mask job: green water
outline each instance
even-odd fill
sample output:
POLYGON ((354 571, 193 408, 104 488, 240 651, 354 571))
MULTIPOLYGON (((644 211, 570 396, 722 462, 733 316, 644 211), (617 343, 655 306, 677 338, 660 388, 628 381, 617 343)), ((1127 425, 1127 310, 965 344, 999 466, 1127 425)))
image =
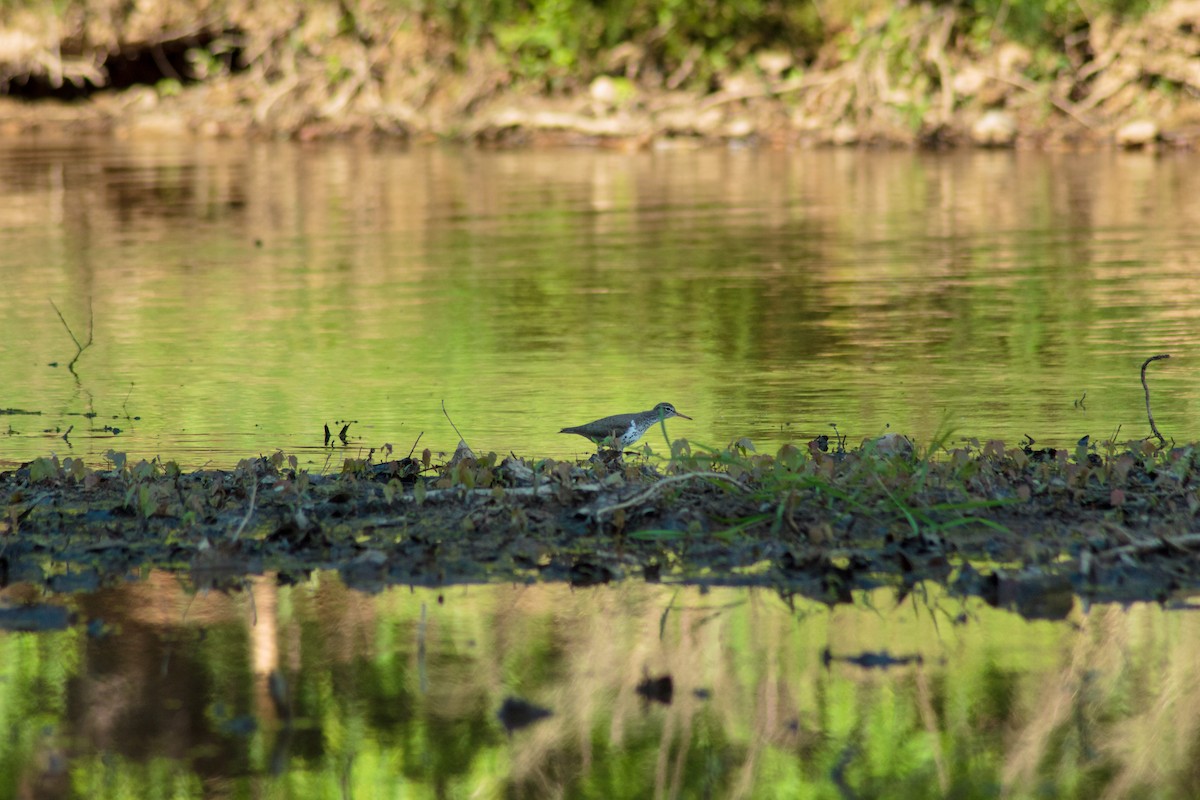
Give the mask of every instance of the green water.
MULTIPOLYGON (((1200 392, 1190 364, 1200 325, 1200 157, 1172 154, 765 152, 742 150, 488 152, 422 147, 223 142, 16 141, 0 142, 0 276, 0 408, 42 413, 0 416, 0 463, 9 465, 53 452, 100 465, 107 450, 227 467, 243 457, 284 449, 318 468, 390 443, 406 454, 416 439, 436 451, 452 450, 458 438, 441 414, 441 401, 476 451, 564 457, 589 453, 585 440, 557 434, 558 428, 667 401, 695 419, 669 422, 669 436, 720 446, 745 435, 765 449, 839 429, 854 442, 889 428, 927 439, 942 426, 966 436, 1067 445, 1081 436, 1135 438, 1148 434, 1137 366, 1149 355, 1168 351, 1178 359, 1152 366, 1156 420, 1169 438, 1195 440, 1200 392), (93 343, 68 373, 75 347, 50 300, 82 341, 93 318, 93 343), (346 448, 324 449, 324 425, 336 431, 351 420, 346 448)), ((665 451, 657 430, 646 441, 665 451)))
MULTIPOLYGON (((685 588, 632 583, 582 590, 560 585, 393 588, 373 597, 346 590, 331 573, 285 588, 266 576, 237 592, 193 594, 175 577, 155 572, 142 582, 47 600, 76 614, 69 629, 39 633, 0 633, 0 722, 8 733, 0 743, 0 796, 173 797, 605 797, 1194 797, 1200 788, 1192 757, 1199 734, 1194 666, 1200 655, 1200 617, 1153 606, 1075 608, 1065 623, 1035 622, 933 589, 901 599, 882 590, 833 609, 799 598, 792 605, 766 591, 685 588), (510 696, 534 703, 553 715, 509 733, 496 714, 510 696), (669 675, 674 683, 669 703, 638 695, 640 682, 669 675), (884 653, 908 663, 870 669, 853 660, 884 653)), ((8 601, 37 599, 16 586, 4 592, 8 601)))
MULTIPOLYGON (((489 152, 444 148, 266 143, 6 140, 0 147, 0 468, 54 452, 99 466, 108 450, 216 467, 282 448, 317 470, 383 446, 454 448, 442 401, 475 450, 564 458, 588 453, 585 440, 556 434, 560 427, 668 401, 695 419, 669 421, 670 436, 716 445, 747 436, 764 449, 839 429, 854 441, 889 428, 926 439, 947 426, 966 436, 1069 445, 1081 436, 1147 435, 1138 366, 1149 354, 1173 354, 1151 368, 1158 426, 1177 441, 1196 440, 1200 391, 1191 365, 1200 318, 1200 159, 1182 154, 767 152, 736 150, 489 152), (348 444, 325 447, 323 431, 349 422, 348 444), (88 347, 69 371, 75 346, 50 301, 88 347)), ((833 609, 760 591, 625 584, 595 588, 484 586, 354 593, 328 573, 291 587, 262 577, 231 593, 191 591, 184 579, 157 572, 123 585, 97 589, 89 574, 51 576, 57 596, 25 583, 0 589, 0 626, 11 603, 65 607, 74 615, 64 629, 0 633, 0 796, 173 797, 1197 797, 1195 680, 1200 633, 1194 613, 1151 606, 1074 608, 1066 622, 1032 621, 930 588, 901 600, 885 590, 833 609), (512 696, 552 711, 552 716, 508 733, 497 711, 512 696), (638 683, 670 674, 670 704, 639 696, 638 683), (903 663, 862 666, 885 652, 903 663)))

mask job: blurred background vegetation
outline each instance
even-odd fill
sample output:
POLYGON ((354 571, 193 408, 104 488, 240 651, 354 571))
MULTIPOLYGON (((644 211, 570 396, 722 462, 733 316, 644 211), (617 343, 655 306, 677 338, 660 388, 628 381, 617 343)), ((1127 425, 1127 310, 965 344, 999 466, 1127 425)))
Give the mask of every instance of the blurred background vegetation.
MULTIPOLYGON (((585 0, 528 0, 433 2, 420 0, 398 6, 418 15, 459 46, 458 63, 466 64, 466 50, 492 45, 503 60, 521 77, 545 79, 552 86, 626 68, 637 70, 639 75, 708 85, 722 73, 754 64, 755 53, 777 49, 795 54, 799 63, 815 62, 822 47, 843 33, 886 25, 888 19, 911 4, 860 0, 789 3, 778 0, 739 0, 715 2, 621 0, 609 4, 585 0)), ((956 32, 984 48, 1001 38, 1039 49, 1062 50, 1097 17, 1137 18, 1152 8, 1153 0, 1049 0, 967 0, 918 4, 933 13, 956 13, 956 32)))
MULTIPOLYGON (((984 49, 1004 39, 1035 49, 1066 50, 1095 22, 1135 19, 1161 4, 1161 0, 962 0, 913 4, 870 0, 787 2, 780 0, 615 0, 359 0, 320 0, 304 4, 258 3, 245 0, 163 0, 136 4, 97 0, 3 0, 0 4, 0 82, 52 65, 33 53, 33 44, 58 39, 63 57, 193 36, 216 42, 212 35, 236 32, 245 58, 251 61, 263 54, 263 41, 285 40, 295 47, 318 43, 318 38, 355 38, 370 46, 415 33, 423 39, 429 55, 443 55, 443 65, 466 69, 477 63, 473 54, 486 53, 515 77, 542 81, 552 90, 583 83, 600 74, 620 74, 670 86, 711 86, 721 74, 756 65, 755 55, 764 52, 788 53, 798 66, 816 63, 825 47, 848 35, 853 42, 865 31, 881 30, 913 8, 930 15, 953 15, 953 37, 984 49), (41 35, 32 32, 30 23, 40 23, 41 35)), ((221 38, 215 53, 204 47, 219 62, 231 42, 221 38)), ((198 69, 206 59, 193 55, 198 69)))
MULTIPOLYGON (((214 135, 239 136, 251 128, 307 138, 356 130, 470 138, 510 129, 565 128, 588 134, 643 139, 667 133, 733 139, 752 131, 775 141, 792 140, 796 132, 845 130, 816 138, 823 142, 909 141, 936 144, 965 134, 986 112, 1000 109, 1016 117, 1002 121, 1003 134, 971 133, 982 144, 1011 144, 1016 130, 1027 132, 1057 121, 1106 136, 1130 119, 1154 119, 1163 129, 1200 130, 1200 120, 1178 109, 1200 91, 1192 62, 1200 44, 1200 23, 1187 0, 966 0, 893 4, 869 0, 833 2, 634 0, 319 0, 303 4, 241 0, 162 0, 132 4, 105 0, 0 1, 0 93, 20 98, 73 100, 107 90, 149 86, 155 93, 132 110, 179 96, 189 83, 215 87, 190 120, 214 135), (640 115, 642 126, 594 126, 585 120, 610 120, 621 113, 640 115), (548 123, 535 115, 555 101, 554 113, 576 115, 548 123), (720 94, 712 105, 697 108, 694 98, 720 94), (208 112, 214 108, 242 110, 226 119, 208 112)), ((107 110, 109 122, 125 119, 133 103, 107 110)), ((1157 128, 1138 143, 1156 139, 1157 128)))

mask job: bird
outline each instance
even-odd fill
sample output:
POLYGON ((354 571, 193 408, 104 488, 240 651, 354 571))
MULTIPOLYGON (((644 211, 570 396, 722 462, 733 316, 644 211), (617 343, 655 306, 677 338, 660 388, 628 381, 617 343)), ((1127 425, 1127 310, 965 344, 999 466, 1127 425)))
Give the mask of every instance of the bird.
POLYGON ((579 426, 563 428, 559 432, 580 435, 599 445, 603 445, 607 442, 622 448, 632 445, 648 430, 660 421, 674 417, 691 420, 692 418, 677 411, 671 403, 659 403, 652 409, 638 413, 618 414, 593 421, 579 426))

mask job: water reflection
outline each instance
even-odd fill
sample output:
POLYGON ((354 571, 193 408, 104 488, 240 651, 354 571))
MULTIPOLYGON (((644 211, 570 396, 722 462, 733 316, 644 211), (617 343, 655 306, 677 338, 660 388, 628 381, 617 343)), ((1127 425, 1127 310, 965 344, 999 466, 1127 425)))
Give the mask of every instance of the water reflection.
MULTIPOLYGON (((743 435, 768 446, 828 432, 833 421, 855 441, 891 426, 926 439, 942 426, 1014 442, 1025 432, 1050 445, 1145 428, 1137 365, 1153 352, 1187 356, 1197 338, 1200 175, 1195 156, 1116 153, 1083 155, 700 151, 627 154, 577 151, 483 153, 466 150, 231 142, 29 141, 0 144, 0 272, 6 279, 0 302, 0 365, 8 379, 3 408, 41 412, 35 417, 8 415, 1 459, 10 463, 55 451, 98 461, 107 449, 217 466, 281 447, 323 465, 322 425, 353 419, 351 456, 388 442, 406 448, 424 431, 423 445, 450 451, 458 439, 440 413, 443 398, 477 450, 567 457, 587 449, 555 433, 562 425, 670 401, 697 419, 670 425, 670 434, 720 446, 743 435), (78 382, 63 369, 75 348, 46 300, 54 298, 81 339, 94 313, 95 345, 80 359, 78 382)), ((1155 375, 1159 426, 1180 440, 1194 439, 1198 394, 1181 361, 1155 375)))
MULTIPOLYGON (((143 581, 51 600, 76 614, 69 630, 0 634, 4 730, 0 794, 60 793, 115 796, 235 794, 377 796, 403 787, 413 796, 731 797, 790 796, 1192 796, 1199 787, 1189 754, 1196 743, 1196 616, 1152 606, 1076 608, 1066 623, 1034 622, 932 589, 901 601, 882 591, 832 609, 803 600, 791 605, 762 590, 687 588, 631 583, 580 590, 558 585, 392 589, 371 597, 345 589, 331 573, 291 587, 260 577, 239 592, 193 594, 175 576, 153 572, 143 581), (523 726, 511 724, 514 703, 549 711, 523 726)), ((16 585, 4 591, 9 603, 36 601, 34 590, 16 585)))

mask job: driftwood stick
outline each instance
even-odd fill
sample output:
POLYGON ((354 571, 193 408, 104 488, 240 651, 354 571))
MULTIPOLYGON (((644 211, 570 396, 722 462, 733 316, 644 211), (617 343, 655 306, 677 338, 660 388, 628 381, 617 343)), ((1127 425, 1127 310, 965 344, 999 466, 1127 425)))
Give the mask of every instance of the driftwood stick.
POLYGON ((698 473, 688 473, 667 478, 663 478, 635 496, 623 502, 597 509, 591 512, 592 517, 598 519, 605 514, 639 504, 649 499, 659 492, 664 487, 672 484, 699 479, 719 480, 730 484, 747 493, 749 489, 745 484, 738 480, 722 473, 712 472, 700 472, 698 473))
POLYGON ((1186 534, 1175 537, 1164 537, 1152 539, 1136 540, 1127 545, 1100 551, 1097 556, 1116 556, 1133 555, 1137 556, 1166 549, 1173 549, 1186 552, 1200 545, 1200 534, 1186 534))
POLYGON ((1171 358, 1169 354, 1158 354, 1147 359, 1141 366, 1141 380, 1145 394, 1146 409, 1149 422, 1152 431, 1159 441, 1161 446, 1166 446, 1166 440, 1157 428, 1152 414, 1150 402, 1150 394, 1146 378, 1146 371, 1149 364, 1154 361, 1171 358))

